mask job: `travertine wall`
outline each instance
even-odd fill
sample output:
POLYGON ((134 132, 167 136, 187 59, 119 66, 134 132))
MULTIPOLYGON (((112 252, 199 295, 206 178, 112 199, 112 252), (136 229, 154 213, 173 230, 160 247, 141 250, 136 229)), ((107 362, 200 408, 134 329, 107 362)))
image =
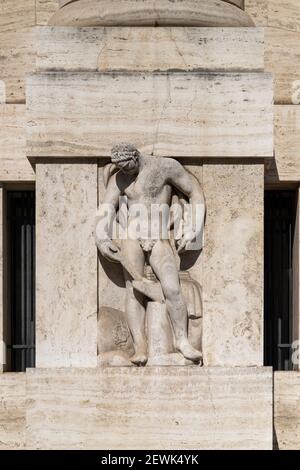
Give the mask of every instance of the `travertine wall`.
POLYGON ((0 449, 139 449, 214 449, 223 448, 246 449, 272 449, 272 373, 270 368, 256 369, 184 368, 165 368, 133 369, 29 369, 26 374, 0 374, 0 449), (224 389, 230 393, 231 401, 224 400, 224 389), (126 425, 120 433, 120 423, 126 420, 126 425), (255 410, 256 420, 252 419, 255 410))
POLYGON ((205 244, 203 254, 203 294, 204 300, 203 341, 204 363, 208 365, 217 365, 250 366, 263 364, 263 207, 264 187, 263 164, 214 164, 210 162, 203 167, 203 185, 207 206, 207 213, 205 231, 205 244))
MULTIPOLYGON (((299 5, 298 0, 287 0, 283 2, 279 0, 245 0, 245 9, 251 15, 257 26, 264 26, 266 30, 266 60, 267 70, 275 74, 275 103, 292 104, 293 97, 300 100, 299 84, 293 83, 300 80, 299 63, 299 54, 298 54, 300 38, 299 23, 299 5)), ((24 78, 25 72, 32 71, 33 59, 32 37, 28 29, 35 25, 46 25, 53 13, 57 10, 58 4, 57 0, 37 0, 35 5, 35 0, 20 0, 16 2, 12 0, 1 0, 4 5, 3 14, 0 19, 1 23, 0 44, 1 53, 0 66, 0 78, 6 82, 7 96, 10 103, 25 99, 24 84, 24 78)))
POLYGON ((27 154, 31 156, 109 156, 112 143, 116 141, 133 141, 141 150, 160 156, 189 157, 273 157, 273 134, 272 79, 270 75, 261 73, 218 73, 214 74, 198 73, 146 73, 136 74, 130 73, 110 74, 79 72, 70 73, 58 72, 59 73, 33 75, 28 81, 27 96, 28 116, 30 123, 27 129, 27 154))
POLYGON ((288 105, 277 105, 274 110, 274 135, 275 157, 276 158, 266 162, 266 167, 267 171, 266 178, 266 183, 269 184, 276 183, 280 180, 282 182, 299 182, 300 178, 300 106, 288 105))
POLYGON ((36 257, 38 261, 36 271, 36 355, 37 367, 95 367, 97 363, 97 257, 93 234, 94 215, 97 207, 97 163, 51 164, 37 164, 36 169, 37 180, 36 191, 36 257))
MULTIPOLYGON (((279 0, 245 0, 245 9, 252 17, 257 26, 264 26, 266 30, 266 60, 267 70, 275 74, 275 102, 282 104, 291 104, 294 96, 298 104, 300 99, 299 84, 293 82, 300 80, 299 63, 299 56, 297 52, 299 48, 300 34, 299 28, 300 18, 300 8, 298 0, 287 0, 283 2, 279 0)), ((33 70, 33 57, 34 49, 32 42, 31 28, 35 25, 46 25, 52 15, 58 9, 57 0, 18 0, 2 0, 4 7, 0 20, 1 29, 0 36, 1 51, 0 68, 0 80, 4 80, 6 85, 8 102, 18 102, 25 99, 25 74, 33 70)))
MULTIPOLYGON (((52 28, 38 31, 39 39, 44 44, 39 48, 38 73, 28 79, 27 94, 28 120, 28 154, 39 159, 39 166, 53 157, 64 157, 60 164, 63 168, 69 158, 108 158, 112 144, 117 141, 132 141, 143 151, 157 155, 177 157, 195 165, 201 163, 200 157, 217 159, 215 165, 208 161, 204 169, 203 184, 209 210, 207 220, 206 243, 203 254, 208 270, 203 277, 205 340, 205 365, 250 366, 262 364, 262 269, 263 157, 273 157, 273 110, 272 77, 262 71, 263 37, 261 29, 232 30, 200 28, 189 30, 181 28, 137 29, 150 51, 149 60, 144 56, 143 71, 136 69, 136 63, 130 59, 135 56, 136 41, 126 39, 127 49, 121 71, 116 72, 114 62, 107 59, 110 51, 121 38, 132 37, 133 28, 98 28, 91 30, 61 28, 58 33, 52 28), (209 54, 209 49, 218 50, 217 41, 232 52, 225 65, 222 56, 209 54), (168 49, 175 41, 179 52, 164 69, 168 49), (250 43, 258 55, 247 53, 241 62, 232 58, 248 48, 250 43), (90 48, 89 60, 79 60, 84 48, 90 48), (104 37, 100 56, 95 52, 104 37), (174 72, 180 57, 185 60, 179 64, 180 71, 174 72), (229 163, 233 157, 239 158, 239 164, 229 163), (232 244, 232 236, 237 236, 240 243, 232 244), (252 258, 247 259, 249 248, 254 250, 252 258), (195 39, 191 49, 187 44, 189 39, 195 39), (225 251, 230 270, 223 261, 225 251), (236 299, 230 289, 230 283, 236 291, 236 299), (196 66, 194 60, 196 47, 198 51, 196 66), (189 59, 192 67, 183 68, 189 59), (256 157, 261 158, 261 164, 257 166, 256 157), (229 158, 220 162, 220 156, 229 158), (229 242, 225 244, 223 233, 229 242)), ((101 264, 99 268, 99 305, 124 309, 124 292, 121 273, 113 280, 109 267, 101 264), (113 297, 113 302, 108 297, 108 291, 113 297)), ((44 184, 44 175, 38 174, 40 189, 44 184)), ((44 217, 46 225, 51 223, 51 214, 44 217)), ((63 316, 55 320, 63 327, 63 316)), ((50 327, 49 323, 44 325, 46 334, 50 327)), ((99 180, 100 200, 103 189, 99 180)), ((37 316, 44 316, 41 307, 37 316)), ((74 169, 73 178, 78 177, 74 169)))
POLYGON ((0 450, 13 450, 24 449, 26 444, 25 432, 26 424, 26 373, 8 373, 6 374, 0 374, 0 450))
POLYGON ((274 435, 275 445, 282 450, 287 450, 291 449, 296 450, 300 450, 300 373, 294 371, 292 372, 275 372, 274 377, 274 417, 275 437, 274 435))
POLYGON ((25 374, 0 374, 0 449, 45 448, 105 448, 104 438, 109 441, 127 409, 126 419, 129 425, 120 445, 124 447, 136 444, 145 437, 144 433, 138 434, 136 426, 136 404, 141 402, 140 389, 141 381, 147 383, 147 394, 144 398, 145 429, 151 429, 146 437, 150 445, 157 444, 154 440, 158 434, 164 446, 169 448, 168 433, 163 433, 164 426, 176 426, 176 430, 187 428, 188 442, 173 442, 173 448, 198 448, 208 446, 217 448, 221 445, 238 448, 271 448, 271 431, 272 427, 271 396, 273 390, 275 408, 274 425, 275 429, 274 442, 281 449, 300 449, 300 374, 295 372, 276 372, 274 376, 274 391, 272 385, 272 375, 270 369, 183 369, 179 369, 186 378, 180 385, 175 406, 173 393, 169 403, 166 399, 172 387, 178 386, 178 367, 175 374, 161 367, 158 382, 156 369, 137 370, 132 378, 135 384, 130 390, 136 393, 137 401, 129 397, 129 391, 126 387, 127 370, 107 370, 56 369, 30 370, 25 374), (229 391, 233 399, 231 408, 229 400, 224 401, 224 390, 229 391), (153 400, 154 389, 150 387, 151 377, 155 377, 155 400, 153 400), (167 402, 173 413, 168 416, 167 402), (187 377, 191 385, 184 389, 187 377), (225 441, 219 440, 225 436, 225 441))
MULTIPOLYGON (((175 134, 186 129, 174 117, 182 109, 193 132, 181 135, 172 153, 179 157, 193 156, 234 157, 271 156, 273 147, 268 137, 271 129, 270 101, 263 88, 266 77, 251 85, 249 77, 256 79, 262 68, 262 31, 255 29, 190 30, 188 34, 169 28, 147 28, 147 33, 137 29, 61 30, 54 36, 49 27, 37 32, 46 41, 36 49, 35 25, 45 25, 58 6, 56 0, 2 0, 0 22, 0 182, 34 181, 35 173, 26 158, 25 139, 25 76, 33 71, 36 56, 38 70, 54 71, 53 57, 60 60, 58 70, 67 72, 80 71, 97 73, 119 69, 164 71, 172 69, 216 72, 205 96, 193 94, 192 100, 167 84, 162 91, 164 106, 160 108, 159 125, 153 130, 154 119, 149 119, 156 146, 150 149, 158 152, 170 148, 175 134), (242 72, 250 72, 241 81, 247 101, 241 108, 229 90, 235 83, 233 77, 242 72), (227 112, 246 115, 245 121, 237 122, 234 116, 217 121, 218 105, 227 112), (216 104, 209 90, 218 86, 223 100, 216 104), (246 142, 239 141, 250 123, 250 133, 246 142), (215 143, 221 125, 223 141, 215 143), (160 55, 153 46, 154 40, 160 43, 160 55), (231 78, 222 79, 224 70, 231 73, 231 78), (121 50, 123 64, 117 57, 121 50)), ((95 366, 96 356, 97 264, 90 217, 97 204, 97 161, 62 161, 50 164, 45 158, 43 165, 37 164, 38 227, 38 252, 44 261, 38 268, 38 366, 95 366), (67 235, 70 244, 63 243, 67 235)), ((263 185, 262 164, 249 164, 245 159, 244 164, 226 161, 204 162, 203 181, 208 199, 208 211, 203 283, 206 314, 206 364, 254 365, 262 362, 262 199, 263 185)), ((181 370, 181 374, 199 374, 197 392, 178 387, 177 378, 163 369, 159 394, 150 395, 155 405, 163 403, 171 385, 181 393, 182 400, 178 409, 178 425, 191 439, 187 442, 176 442, 176 446, 196 446, 200 434, 206 436, 198 446, 216 446, 270 448, 270 374, 222 370, 196 370, 192 372, 181 370), (232 408, 223 400, 224 390, 233 395, 232 408)), ((36 371, 29 374, 28 383, 29 411, 29 447, 61 446, 61 427, 68 431, 66 445, 99 448, 104 441, 91 433, 102 428, 110 444, 116 426, 108 427, 102 412, 115 424, 128 408, 128 418, 134 432, 136 411, 130 407, 128 390, 116 371, 36 371), (107 386, 122 386, 123 394, 109 395, 101 376, 105 374, 107 386), (44 415, 53 431, 45 432, 44 415), (56 393, 60 399, 59 403, 52 398, 56 393)), ((299 183, 299 137, 300 65, 298 52, 300 43, 300 5, 298 0, 245 0, 245 6, 257 25, 265 27, 265 70, 275 74, 275 165, 270 161, 266 168, 266 183, 299 183)), ((29 116, 29 134, 36 146, 33 155, 104 156, 109 152, 96 137, 99 121, 92 122, 99 115, 78 116, 76 107, 85 112, 84 104, 97 95, 94 88, 88 89, 84 80, 78 82, 75 96, 65 87, 60 90, 66 108, 53 108, 50 127, 39 103, 35 102, 36 116, 29 116), (52 136, 64 133, 65 141, 54 140, 56 147, 46 143, 47 132, 52 136), (75 140, 78 129, 87 133, 75 140), (68 111, 76 121, 76 129, 68 111)), ((4 448, 25 446, 24 375, 5 374, 0 377, 0 403, 2 410, 0 421, 0 440, 4 448)), ((296 448, 299 443, 299 375, 275 373, 275 426, 280 448, 296 448)), ((149 400, 145 408, 146 423, 164 424, 149 400)), ((47 91, 41 86, 39 92, 42 99, 51 99, 50 86, 56 86, 60 79, 53 74, 47 83, 47 91)), ((152 371, 141 371, 147 388, 152 371)), ((150 124, 143 115, 144 121, 140 136, 150 124)), ((36 77, 29 82, 40 86, 36 77)), ((115 120, 110 126, 112 139, 115 120)), ((141 432, 134 439, 145 437, 141 432)))
POLYGON ((26 124, 25 105, 21 104, 0 104, 0 181, 4 182, 25 181, 35 181, 35 174, 32 166, 26 157, 26 124))
MULTIPOLYGON (((275 74, 275 103, 298 105, 300 101, 300 70, 298 53, 300 38, 299 26, 300 22, 300 3, 296 0, 245 0, 245 8, 255 21, 256 25, 265 27, 266 44, 265 49, 266 70, 275 74)), ((25 103, 25 75, 33 71, 36 42, 33 37, 32 27, 36 25, 46 25, 52 15, 58 8, 58 0, 20 0, 16 2, 12 0, 2 0, 2 13, 0 19, 0 81, 0 87, 3 96, 2 101, 5 95, 7 103, 25 103)), ((289 166, 282 165, 279 155, 278 167, 280 172, 274 172, 274 167, 266 166, 266 182, 273 184, 282 181, 295 181, 297 177, 298 153, 293 159, 289 158, 289 166)), ((20 160, 27 158, 22 154, 17 167, 14 162, 10 163, 6 157, 5 165, 16 171, 11 173, 11 180, 29 179, 34 177, 26 163, 20 160)), ((293 135, 298 132, 298 121, 294 121, 294 127, 290 127, 290 131, 293 135)), ((195 61, 191 51, 191 65, 196 65, 195 61)), ((106 59, 99 62, 100 67, 106 65, 106 59)), ((8 113, 11 117, 15 111, 13 107, 8 113)), ((280 111, 275 108, 276 115, 280 117, 280 111)), ((240 57, 234 51, 231 57, 240 57)), ((221 54, 221 57, 230 57, 230 54, 221 54)), ((8 154, 14 159, 13 150, 8 154)), ((213 46, 209 51, 209 57, 213 52, 213 46)), ((113 53, 110 60, 113 67, 113 53)), ((18 121, 20 115, 18 111, 16 118, 18 121)), ((92 54, 85 54, 86 58, 92 54)), ((0 153, 0 162, 3 157, 0 153)), ((298 114, 296 107, 294 113, 298 114)), ((281 126, 279 117, 278 125, 281 126)), ((248 54, 242 54, 246 58, 248 54)), ((149 58, 151 61, 151 50, 149 58)))
POLYGON ((246 368, 231 369, 223 368, 165 367, 151 368, 109 368, 89 370, 85 369, 61 370, 56 369, 29 370, 27 374, 27 394, 29 402, 27 410, 27 444, 29 448, 46 449, 226 449, 272 449, 272 372, 270 368, 246 368), (226 394, 230 395, 230 399, 223 399, 226 394))
POLYGON ((202 71, 220 72, 264 71, 264 28, 217 28, 139 27, 104 27, 92 28, 58 27, 42 26, 35 29, 36 65, 36 71, 52 72, 56 70, 65 71, 130 71, 202 71))

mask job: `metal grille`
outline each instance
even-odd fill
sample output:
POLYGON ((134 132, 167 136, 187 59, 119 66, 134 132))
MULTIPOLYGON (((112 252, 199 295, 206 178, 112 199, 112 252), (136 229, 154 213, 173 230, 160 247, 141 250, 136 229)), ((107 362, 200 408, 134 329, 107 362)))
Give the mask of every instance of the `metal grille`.
POLYGON ((292 191, 267 191, 265 194, 265 299, 264 304, 265 312, 264 316, 265 320, 265 340, 264 345, 265 365, 273 366, 274 370, 287 370, 292 369, 291 352, 293 315, 292 306, 292 286, 293 282, 292 275, 293 245, 295 210, 295 193, 292 191))
POLYGON ((11 370, 16 371, 25 371, 27 367, 35 367, 35 195, 34 191, 10 191, 8 194, 8 202, 10 267, 10 278, 11 342, 11 370))

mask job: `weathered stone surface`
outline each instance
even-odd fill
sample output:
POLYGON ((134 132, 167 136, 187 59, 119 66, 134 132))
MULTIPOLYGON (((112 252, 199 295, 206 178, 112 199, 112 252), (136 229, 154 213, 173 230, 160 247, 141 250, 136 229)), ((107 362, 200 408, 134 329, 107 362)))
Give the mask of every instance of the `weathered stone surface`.
POLYGON ((274 99, 276 104, 300 104, 300 80, 299 67, 300 27, 300 4, 298 0, 245 0, 245 10, 250 14, 256 25, 265 27, 265 48, 266 70, 274 74, 274 99))
POLYGON ((58 9, 60 0, 36 0, 36 24, 39 25, 47 25, 49 20, 58 9))
MULTIPOLYGON (((268 27, 265 33, 265 70, 274 74, 274 100, 276 104, 300 104, 300 57, 299 53, 300 45, 300 31, 296 31, 278 28, 268 27)), ((300 3, 299 10, 300 12, 300 3)))
POLYGON ((149 357, 153 357, 170 354, 170 353, 174 352, 172 328, 166 305, 158 302, 148 302, 146 314, 148 347, 148 351, 149 357))
POLYGON ((6 102, 11 103, 19 103, 25 101, 25 74, 33 69, 34 55, 34 47, 31 28, 35 25, 35 0, 1 0, 0 31, 0 79, 5 83, 6 102))
POLYGON ((274 27, 287 30, 291 30, 300 32, 300 8, 298 0, 268 0, 268 26, 274 27))
POLYGON ((210 449, 272 449, 272 373, 270 368, 241 368, 233 369, 185 367, 171 367, 127 368, 120 368, 41 370, 30 369, 27 373, 28 407, 27 412, 27 440, 29 448, 48 449, 210 449))
POLYGON ((210 366, 245 366, 262 365, 263 357, 263 212, 264 171, 263 165, 231 164, 203 164, 203 186, 207 207, 207 213, 205 231, 205 244, 203 254, 203 300, 204 304, 203 321, 203 342, 204 364, 210 366))
POLYGON ((66 5, 66 4, 71 3, 75 1, 78 1, 76 0, 58 0, 59 7, 61 8, 66 5))
POLYGON ((300 33, 300 4, 298 0, 245 0, 245 10, 250 14, 256 25, 265 27, 265 70, 274 74, 274 100, 276 104, 300 104, 300 75, 299 71, 300 65, 299 61, 300 33))
POLYGON ((5 103, 6 101, 6 89, 5 82, 2 80, 0 80, 0 105, 5 103))
POLYGON ((38 367, 92 367, 97 365, 97 257, 93 234, 93 225, 97 204, 97 164, 75 164, 58 163, 54 164, 36 164, 37 179, 36 184, 37 223, 36 227, 37 251, 36 256, 40 261, 37 265, 37 294, 36 321, 37 347, 36 358, 38 367))
POLYGON ((194 28, 166 27, 154 28, 128 27, 110 28, 38 27, 36 33, 37 52, 36 71, 43 71, 114 71, 122 70, 131 71, 165 71, 169 70, 212 71, 237 71, 264 70, 264 33, 262 28, 194 28))
POLYGON ((131 334, 127 324, 125 313, 122 311, 107 306, 105 307, 100 307, 98 315, 98 353, 103 353, 118 350, 124 351, 129 357, 134 354, 133 344, 131 334))
POLYGON ((217 157, 273 157, 273 116, 272 77, 267 74, 190 74, 186 73, 156 74, 53 73, 31 76, 28 82, 28 156, 109 156, 112 143, 124 140, 134 142, 141 150, 158 156, 217 157))
POLYGON ((25 105, 2 104, 0 108, 0 181, 35 181, 35 175, 33 169, 26 156, 26 130, 25 132, 26 120, 25 114, 26 112, 25 105))
POLYGON ((244 8, 246 12, 250 15, 256 26, 267 26, 268 20, 268 1, 270 0, 245 0, 244 3, 244 8))
POLYGON ((274 416, 275 438, 275 444, 282 450, 300 450, 300 373, 294 371, 286 372, 275 372, 274 377, 274 416))
POLYGON ((0 28, 1 32, 10 32, 24 28, 26 28, 35 25, 35 0, 1 0, 0 28))
MULTIPOLYGON (((104 257, 99 254, 98 269, 98 302, 99 308, 104 307, 111 307, 118 310, 123 311, 125 310, 125 284, 123 270, 121 264, 115 264, 113 269, 111 269, 111 264, 104 257)), ((98 169, 98 201, 103 201, 105 190, 103 179, 103 168, 101 165, 98 169)))
POLYGON ((26 377, 24 373, 6 373, 4 374, 0 374, 0 450, 10 450, 25 449, 25 434, 26 402, 26 377))
POLYGON ((159 25, 192 26, 253 26, 253 23, 249 15, 235 5, 221 0, 186 0, 183 2, 179 0, 80 0, 70 3, 61 8, 51 19, 49 24, 60 26, 149 26, 159 25))
POLYGON ((4 81, 6 88, 6 103, 16 103, 25 102, 26 86, 26 75, 33 71, 33 66, 35 59, 35 48, 34 37, 32 28, 24 28, 20 30, 0 32, 0 78, 4 81))
POLYGON ((274 106, 275 122, 275 159, 267 163, 266 170, 266 183, 276 183, 282 181, 300 181, 300 106, 274 106))
POLYGON ((114 350, 116 351, 111 351, 105 352, 98 354, 98 367, 134 367, 134 365, 130 360, 129 356, 125 351, 119 350, 114 350))

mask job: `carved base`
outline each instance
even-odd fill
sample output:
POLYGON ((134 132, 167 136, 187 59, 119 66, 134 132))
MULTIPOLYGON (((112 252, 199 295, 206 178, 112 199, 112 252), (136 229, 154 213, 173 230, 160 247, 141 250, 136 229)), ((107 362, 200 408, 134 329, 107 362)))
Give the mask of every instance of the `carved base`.
POLYGON ((28 369, 27 374, 27 382, 26 439, 28 447, 35 449, 217 449, 272 449, 272 368, 218 368, 178 367, 114 368, 96 369, 28 369))
POLYGON ((233 27, 254 26, 253 22, 249 15, 236 5, 240 5, 240 0, 233 0, 229 3, 225 0, 184 0, 186 1, 162 0, 157 1, 149 0, 113 0, 76 0, 65 4, 50 20, 49 24, 57 26, 82 26, 86 27, 93 26, 178 26, 233 27))

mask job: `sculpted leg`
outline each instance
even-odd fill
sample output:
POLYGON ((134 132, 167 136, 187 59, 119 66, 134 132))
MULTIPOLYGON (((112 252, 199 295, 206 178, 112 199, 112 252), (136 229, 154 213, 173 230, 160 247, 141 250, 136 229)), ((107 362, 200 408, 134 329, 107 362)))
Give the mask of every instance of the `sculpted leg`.
MULTIPOLYGON (((126 313, 128 325, 132 335, 135 349, 135 353, 133 357, 130 358, 131 362, 139 366, 147 364, 147 343, 145 331, 145 310, 143 304, 143 295, 134 290, 132 284, 132 277, 124 270, 126 285, 126 313)), ((144 258, 144 254, 138 242, 134 240, 124 240, 122 243, 122 252, 123 254, 139 274, 143 275, 145 259, 144 258)))
POLYGON ((202 358, 201 353, 191 346, 188 340, 187 332, 188 316, 187 308, 180 287, 178 272, 172 248, 167 240, 163 240, 157 242, 153 249, 149 260, 153 270, 160 282, 166 299, 166 303, 173 327, 175 339, 175 347, 182 353, 184 357, 195 362, 200 362, 202 358))

